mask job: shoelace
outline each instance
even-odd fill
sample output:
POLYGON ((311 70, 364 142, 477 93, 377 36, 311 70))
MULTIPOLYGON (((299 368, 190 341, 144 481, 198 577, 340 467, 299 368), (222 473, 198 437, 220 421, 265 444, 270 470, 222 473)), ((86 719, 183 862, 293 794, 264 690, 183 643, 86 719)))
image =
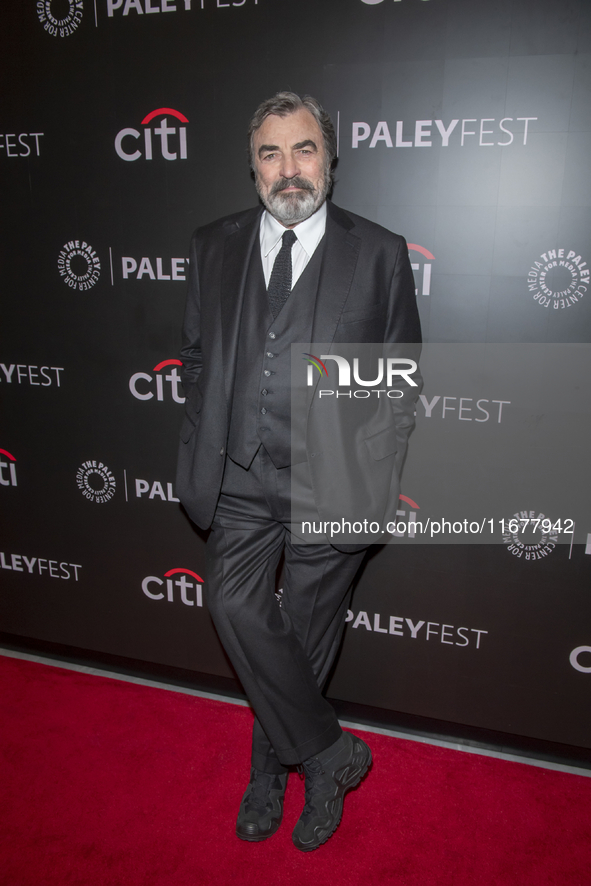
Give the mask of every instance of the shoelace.
POLYGON ((311 802, 317 790, 321 785, 319 777, 323 775, 325 771, 322 767, 320 760, 313 758, 298 766, 298 771, 301 777, 306 777, 305 803, 302 815, 303 817, 314 812, 311 802))
POLYGON ((275 776, 271 774, 259 772, 248 800, 249 805, 257 809, 265 809, 269 804, 269 793, 275 776))

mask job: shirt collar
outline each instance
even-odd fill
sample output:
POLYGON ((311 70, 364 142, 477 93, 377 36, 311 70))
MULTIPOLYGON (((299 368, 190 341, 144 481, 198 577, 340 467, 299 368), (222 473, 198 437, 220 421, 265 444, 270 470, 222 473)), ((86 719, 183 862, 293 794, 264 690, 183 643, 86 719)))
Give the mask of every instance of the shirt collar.
MULTIPOLYGON (((293 230, 297 237, 298 241, 308 256, 311 257, 324 234, 326 225, 327 209, 325 201, 313 215, 295 226, 293 230)), ((286 229, 283 225, 276 220, 266 209, 261 219, 260 238, 262 255, 266 258, 276 246, 286 229)))

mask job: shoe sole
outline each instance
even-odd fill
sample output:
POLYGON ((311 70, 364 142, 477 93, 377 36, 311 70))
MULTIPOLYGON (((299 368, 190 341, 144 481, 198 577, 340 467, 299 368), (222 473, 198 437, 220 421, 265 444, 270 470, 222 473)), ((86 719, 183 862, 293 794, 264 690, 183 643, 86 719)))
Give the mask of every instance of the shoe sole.
POLYGON ((264 835, 249 835, 241 833, 236 828, 236 834, 239 839, 250 842, 261 842, 268 839, 274 835, 280 827, 281 821, 279 821, 273 829, 268 833, 264 835))
POLYGON ((327 831, 320 830, 316 835, 316 839, 313 845, 303 844, 300 841, 292 840, 297 849, 304 852, 311 852, 323 845, 335 832, 341 822, 342 818, 344 799, 347 792, 358 786, 367 774, 372 764, 372 756, 371 751, 365 743, 363 744, 368 754, 368 758, 362 766, 353 770, 343 781, 339 780, 339 783, 342 790, 337 793, 335 800, 339 804, 338 817, 333 827, 327 831))

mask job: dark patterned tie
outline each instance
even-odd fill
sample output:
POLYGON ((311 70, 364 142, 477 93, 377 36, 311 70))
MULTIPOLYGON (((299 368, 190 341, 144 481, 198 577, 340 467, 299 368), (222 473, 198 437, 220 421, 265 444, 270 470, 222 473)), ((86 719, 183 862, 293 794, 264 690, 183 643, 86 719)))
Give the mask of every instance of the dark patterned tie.
POLYGON ((293 230, 286 230, 282 236, 282 245, 274 263, 267 291, 269 304, 273 318, 276 318, 290 295, 292 284, 292 270, 291 249, 297 238, 293 230))

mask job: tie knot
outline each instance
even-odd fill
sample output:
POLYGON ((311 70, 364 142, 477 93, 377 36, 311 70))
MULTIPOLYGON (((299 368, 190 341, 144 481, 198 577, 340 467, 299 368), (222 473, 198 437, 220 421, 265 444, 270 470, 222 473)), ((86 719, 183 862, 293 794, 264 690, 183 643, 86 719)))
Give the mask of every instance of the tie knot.
POLYGON ((293 230, 286 230, 282 236, 282 246, 291 248, 297 239, 296 235, 293 230))

